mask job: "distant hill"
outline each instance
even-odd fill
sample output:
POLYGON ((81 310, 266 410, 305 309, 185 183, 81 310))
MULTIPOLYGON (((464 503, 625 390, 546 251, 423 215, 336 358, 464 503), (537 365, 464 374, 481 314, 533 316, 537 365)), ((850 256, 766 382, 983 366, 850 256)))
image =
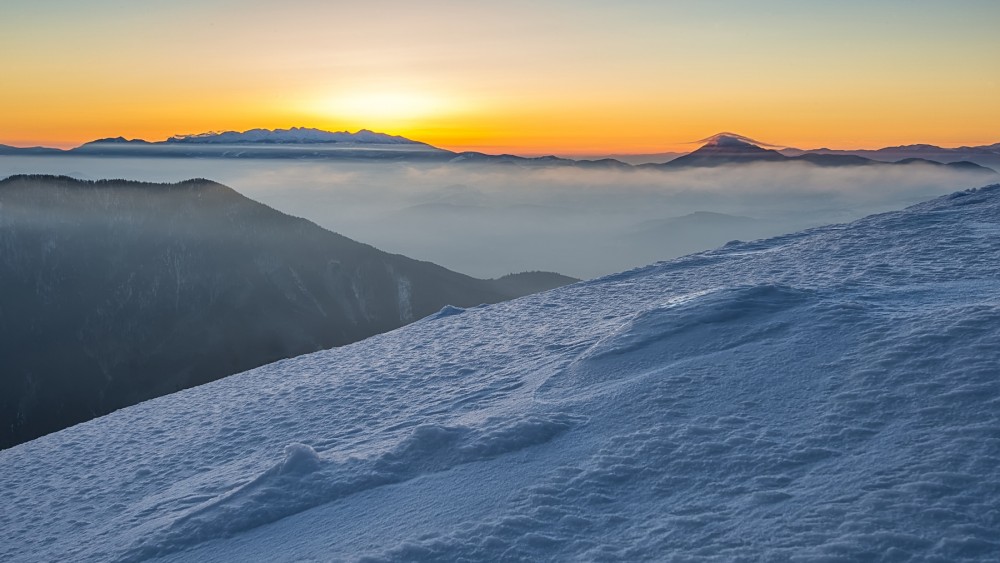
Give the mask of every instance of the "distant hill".
POLYGON ((440 310, 445 305, 465 307, 498 301, 575 281, 553 274, 522 275, 500 280, 478 280, 429 263, 383 252, 250 200, 225 186, 204 179, 173 184, 152 184, 123 181, 85 182, 66 177, 18 176, 0 181, 0 278, 4 285, 0 297, 0 447, 6 447, 109 412, 122 407, 277 360, 348 343, 390 330, 440 310))
POLYGON ((489 281, 492 287, 497 291, 512 298, 514 297, 537 293, 571 284, 581 280, 552 272, 532 271, 510 274, 489 281))
POLYGON ((593 160, 583 159, 571 159, 552 155, 535 157, 527 157, 509 154, 495 155, 472 151, 457 153, 457 154, 447 162, 454 163, 502 165, 527 167, 542 166, 552 166, 594 168, 631 168, 631 165, 612 158, 598 158, 593 160))
POLYGON ((952 163, 970 162, 978 165, 995 169, 1000 168, 1000 143, 991 145, 975 146, 966 146, 955 148, 947 148, 926 144, 918 144, 888 147, 875 150, 836 150, 824 148, 807 150, 792 148, 784 149, 780 151, 787 156, 798 156, 811 154, 822 155, 849 155, 884 162, 900 162, 915 159, 938 162, 947 164, 952 163))
POLYGON ((17 147, 0 144, 0 156, 5 155, 55 155, 63 153, 63 151, 54 148, 42 147, 17 147))
POLYGON ((643 165, 663 169, 672 169, 698 167, 711 167, 735 164, 747 164, 763 162, 781 163, 794 162, 803 162, 822 167, 864 166, 879 165, 903 165, 922 164, 932 166, 943 166, 965 170, 980 170, 984 175, 995 174, 995 170, 970 162, 954 162, 944 163, 922 158, 910 158, 892 162, 876 160, 848 152, 810 152, 790 150, 777 150, 759 146, 750 139, 742 136, 728 133, 722 133, 706 139, 706 144, 694 151, 663 164, 643 165))
POLYGON ((775 150, 764 148, 738 137, 721 134, 707 140, 706 144, 691 153, 679 157, 659 166, 663 168, 708 167, 730 164, 742 164, 754 162, 777 162, 789 160, 788 158, 775 150))
POLYGON ((601 160, 610 159, 633 166, 648 164, 658 164, 667 162, 688 153, 684 152, 659 152, 655 153, 623 153, 599 154, 580 156, 571 156, 565 158, 572 158, 578 160, 601 160))
POLYGON ((474 151, 456 152, 404 137, 362 129, 356 132, 324 130, 306 127, 293 127, 286 129, 257 129, 177 135, 162 141, 131 140, 121 136, 98 139, 68 150, 40 147, 25 148, 0 145, 0 155, 74 155, 118 157, 227 158, 244 159, 301 159, 430 162, 457 164, 481 164, 515 167, 565 167, 607 169, 708 167, 765 161, 784 162, 786 158, 825 167, 855 166, 876 163, 912 164, 917 161, 932 165, 973 163, 985 168, 1000 169, 1000 143, 951 149, 924 144, 891 147, 875 150, 847 150, 782 148, 731 132, 723 132, 697 142, 704 145, 690 153, 670 152, 643 154, 599 155, 569 158, 551 155, 531 157, 508 154, 490 154, 474 151))

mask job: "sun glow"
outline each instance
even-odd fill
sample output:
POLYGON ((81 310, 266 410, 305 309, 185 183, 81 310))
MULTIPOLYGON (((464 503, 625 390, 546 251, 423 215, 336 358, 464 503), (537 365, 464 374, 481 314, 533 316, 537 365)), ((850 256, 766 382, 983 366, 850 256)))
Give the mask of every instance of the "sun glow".
POLYGON ((155 11, 142 2, 58 2, 62 9, 51 10, 52 2, 6 1, 0 19, 0 144, 72 147, 97 138, 121 136, 157 140, 185 132, 307 126, 333 130, 369 129, 406 136, 450 149, 533 154, 631 154, 690 150, 684 142, 727 129, 803 148, 870 148, 917 143, 951 146, 996 144, 1000 123, 1000 74, 991 71, 1000 55, 1000 1, 970 0, 961 3, 923 2, 920 9, 900 10, 898 2, 868 2, 864 14, 821 1, 607 2, 537 2, 492 3, 488 2, 318 2, 314 0, 251 3, 234 18, 232 0, 179 0, 157 3, 155 11))
POLYGON ((404 90, 362 91, 346 93, 326 99, 312 105, 312 110, 326 118, 345 123, 356 123, 365 127, 396 128, 422 120, 431 119, 454 111, 456 106, 442 97, 423 92, 404 90))

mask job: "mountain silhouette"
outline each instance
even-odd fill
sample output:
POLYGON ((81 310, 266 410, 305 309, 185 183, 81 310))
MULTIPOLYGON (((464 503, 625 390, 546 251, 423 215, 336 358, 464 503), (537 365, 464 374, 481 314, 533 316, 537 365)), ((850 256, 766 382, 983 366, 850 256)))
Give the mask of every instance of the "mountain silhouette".
POLYGON ((947 165, 969 171, 980 167, 985 175, 1000 167, 1000 144, 949 149, 923 144, 868 150, 797 149, 766 143, 733 132, 722 132, 696 142, 704 145, 689 153, 626 154, 568 158, 553 155, 530 157, 507 154, 488 154, 475 151, 455 152, 412 139, 363 129, 353 133, 346 131, 335 132, 306 127, 293 127, 288 129, 257 129, 177 135, 162 141, 131 140, 121 136, 98 139, 67 150, 42 147, 17 147, 0 145, 0 155, 177 158, 288 159, 381 162, 411 162, 531 168, 542 167, 568 167, 586 169, 679 168, 702 167, 763 162, 802 162, 825 167, 857 166, 873 164, 923 164, 933 166, 947 165))
POLYGON ((969 171, 981 171, 984 175, 996 173, 992 169, 967 161, 943 163, 921 158, 910 158, 892 162, 876 160, 855 154, 838 152, 805 152, 792 149, 779 150, 764 148, 745 136, 729 133, 721 133, 703 140, 705 144, 692 152, 665 163, 645 166, 666 169, 701 167, 711 167, 734 164, 747 164, 765 162, 779 163, 802 162, 823 167, 867 166, 876 165, 898 165, 902 166, 920 164, 937 167, 941 166, 969 171))
POLYGON ((698 167, 707 167, 728 164, 742 164, 754 162, 781 162, 789 158, 774 150, 764 148, 750 142, 745 137, 720 134, 707 139, 704 145, 692 152, 659 166, 667 168, 698 167))
POLYGON ((1000 142, 999 144, 976 146, 965 146, 954 148, 945 148, 928 144, 917 144, 887 147, 874 150, 863 149, 855 150, 836 150, 825 148, 806 150, 792 148, 782 149, 781 152, 787 156, 796 156, 810 154, 851 155, 883 162, 906 162, 915 159, 922 161, 931 161, 949 164, 954 163, 969 162, 993 169, 1000 167, 1000 142))

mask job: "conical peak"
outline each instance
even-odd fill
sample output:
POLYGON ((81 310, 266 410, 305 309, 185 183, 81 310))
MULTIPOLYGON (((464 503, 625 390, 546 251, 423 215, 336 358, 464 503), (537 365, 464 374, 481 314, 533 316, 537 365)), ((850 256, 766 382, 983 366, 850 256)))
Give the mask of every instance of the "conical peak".
POLYGON ((743 147, 747 146, 766 147, 775 147, 776 145, 760 142, 746 136, 730 132, 722 132, 695 142, 696 143, 712 147, 743 147))

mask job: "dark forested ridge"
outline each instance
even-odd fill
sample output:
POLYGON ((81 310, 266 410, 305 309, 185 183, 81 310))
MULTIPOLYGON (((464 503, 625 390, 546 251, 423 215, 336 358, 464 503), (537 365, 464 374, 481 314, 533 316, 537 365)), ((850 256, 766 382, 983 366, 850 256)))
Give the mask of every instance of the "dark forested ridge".
POLYGON ((306 220, 288 216, 209 180, 192 180, 170 185, 122 181, 89 182, 54 176, 16 176, 0 181, 0 447, 7 447, 135 403, 284 358, 352 342, 401 326, 450 304, 464 307, 507 299, 516 288, 473 278, 424 262, 389 254, 326 230, 306 220))

